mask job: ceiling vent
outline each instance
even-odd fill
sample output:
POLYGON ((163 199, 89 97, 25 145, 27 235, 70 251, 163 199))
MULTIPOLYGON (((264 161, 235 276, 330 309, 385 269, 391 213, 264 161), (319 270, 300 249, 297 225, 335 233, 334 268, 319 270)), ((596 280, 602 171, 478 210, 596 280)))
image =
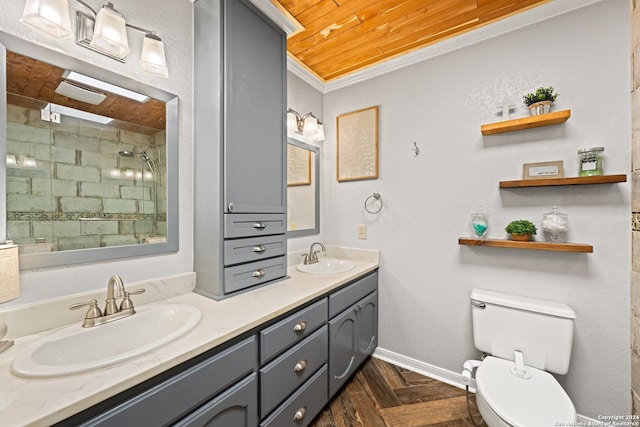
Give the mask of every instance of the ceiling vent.
POLYGON ((80 86, 64 81, 63 80, 55 90, 55 92, 66 97, 94 105, 100 104, 107 96, 103 93, 99 92, 80 86))

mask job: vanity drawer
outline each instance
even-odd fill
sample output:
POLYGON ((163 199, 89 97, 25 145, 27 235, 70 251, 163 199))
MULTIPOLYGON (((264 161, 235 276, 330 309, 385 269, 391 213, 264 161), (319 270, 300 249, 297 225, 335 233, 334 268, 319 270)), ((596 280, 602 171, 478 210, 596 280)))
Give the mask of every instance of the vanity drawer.
POLYGON ((329 296, 329 317, 332 318, 354 303, 367 295, 377 289, 378 277, 378 273, 377 271, 358 280, 352 284, 340 290, 333 293, 329 296))
POLYGON ((268 365, 260 369, 261 389, 260 399, 261 403, 261 416, 264 417, 268 414, 280 403, 322 366, 327 362, 328 354, 328 329, 326 325, 303 341, 283 354, 268 365))
POLYGON ((304 309, 299 311, 271 326, 260 331, 260 364, 263 364, 291 346, 308 336, 327 322, 327 299, 325 298, 304 309))
POLYGON ((277 236, 256 237, 254 238, 227 240, 224 243, 224 262, 225 266, 255 261, 285 255, 286 251, 286 235, 275 235, 277 236))
POLYGON ((286 216, 283 214, 224 214, 224 238, 236 238, 266 235, 282 234, 286 233, 286 216))
POLYGON ((269 281, 284 277, 286 274, 286 256, 282 256, 276 258, 250 263, 232 267, 228 267, 224 269, 224 293, 227 294, 237 291, 255 286, 269 281))
POLYGON ((81 424, 81 426, 122 426, 165 425, 188 412, 254 370, 256 365, 257 343, 254 335, 252 337, 237 344, 136 396, 81 424))
POLYGON ((315 374, 293 395, 281 405, 266 419, 259 425, 262 427, 285 427, 289 426, 296 427, 305 426, 309 424, 325 405, 328 400, 327 381, 328 381, 327 366, 325 365, 315 374))

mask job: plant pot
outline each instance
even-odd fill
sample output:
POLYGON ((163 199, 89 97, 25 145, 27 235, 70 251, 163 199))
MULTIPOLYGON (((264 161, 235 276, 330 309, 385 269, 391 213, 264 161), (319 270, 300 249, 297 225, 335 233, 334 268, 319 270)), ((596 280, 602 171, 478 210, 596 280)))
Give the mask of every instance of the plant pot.
POLYGON ((540 101, 533 104, 529 105, 530 112, 532 116, 538 116, 536 115, 546 114, 550 112, 551 104, 552 106, 552 101, 540 101))
POLYGON ((530 241, 532 236, 531 234, 510 234, 510 236, 511 240, 518 241, 530 241))

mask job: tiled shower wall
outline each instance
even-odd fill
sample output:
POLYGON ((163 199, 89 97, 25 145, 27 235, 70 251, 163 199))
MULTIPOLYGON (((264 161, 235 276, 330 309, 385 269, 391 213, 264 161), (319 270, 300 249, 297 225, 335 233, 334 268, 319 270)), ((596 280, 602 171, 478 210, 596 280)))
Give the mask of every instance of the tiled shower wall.
POLYGON ((640 415, 640 273, 640 3, 636 0, 631 0, 631 36, 632 44, 631 48, 632 78, 631 98, 632 106, 632 127, 633 161, 632 170, 632 266, 631 295, 631 376, 631 383, 632 387, 631 394, 633 415, 640 415))
POLYGON ((20 244, 22 251, 63 250, 144 243, 152 233, 155 205, 153 198, 153 177, 145 163, 138 158, 124 158, 117 155, 122 150, 139 152, 146 146, 148 155, 156 162, 158 186, 157 236, 166 236, 165 132, 141 128, 132 130, 130 124, 114 121, 105 125, 62 115, 60 125, 41 120, 40 110, 8 104, 7 154, 17 160, 17 165, 7 164, 7 237, 20 244), (152 148, 157 143, 161 150, 152 148))

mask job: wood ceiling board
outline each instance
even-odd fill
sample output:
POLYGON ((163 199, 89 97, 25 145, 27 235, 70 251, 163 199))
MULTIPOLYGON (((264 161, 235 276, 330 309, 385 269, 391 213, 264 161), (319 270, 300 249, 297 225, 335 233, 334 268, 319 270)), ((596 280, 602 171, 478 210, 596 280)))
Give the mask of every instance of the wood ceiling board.
MULTIPOLYGON (((459 13, 451 8, 445 11, 439 11, 440 17, 445 17, 446 21, 433 21, 429 15, 417 14, 410 17, 410 22, 403 23, 399 22, 395 28, 377 28, 358 38, 359 44, 352 42, 343 42, 343 46, 348 46, 339 56, 329 55, 329 51, 305 61, 310 66, 315 69, 321 75, 329 73, 328 69, 332 68, 332 63, 340 59, 349 61, 352 57, 356 57, 360 50, 368 50, 373 46, 379 47, 383 53, 383 58, 386 52, 395 52, 399 47, 404 51, 413 50, 421 46, 419 42, 417 47, 411 45, 417 41, 424 40, 423 46, 427 44, 426 38, 432 35, 441 33, 446 30, 453 27, 460 31, 459 27, 473 20, 475 6, 472 11, 467 8, 466 12, 459 13), (321 61, 326 61, 323 65, 321 61), (451 15, 446 14, 449 11, 451 15)), ((458 4, 464 3, 468 4, 469 0, 464 0, 458 4)), ((354 65, 358 65, 354 60, 354 65)))
POLYGON ((505 18, 550 1, 546 0, 417 0, 394 1, 388 0, 373 1, 366 0, 271 0, 288 11, 306 28, 288 37, 288 52, 305 68, 325 82, 402 55, 505 18), (379 53, 373 46, 380 48, 385 52, 379 53), (369 51, 373 56, 364 58, 369 51))
MULTIPOLYGON (((411 34, 419 30, 423 27, 434 27, 443 21, 447 21, 443 25, 459 16, 470 16, 476 12, 475 0, 457 0, 453 2, 448 0, 448 5, 441 1, 434 5, 415 10, 409 11, 402 8, 397 8, 387 14, 381 14, 363 23, 354 29, 327 39, 322 43, 301 53, 296 56, 313 68, 313 65, 328 58, 335 57, 338 48, 342 48, 341 55, 350 56, 348 52, 362 46, 367 50, 371 44, 384 44, 384 39, 389 38, 393 40, 397 39, 399 34, 411 34)), ((470 18, 460 18, 467 22, 470 18)))

